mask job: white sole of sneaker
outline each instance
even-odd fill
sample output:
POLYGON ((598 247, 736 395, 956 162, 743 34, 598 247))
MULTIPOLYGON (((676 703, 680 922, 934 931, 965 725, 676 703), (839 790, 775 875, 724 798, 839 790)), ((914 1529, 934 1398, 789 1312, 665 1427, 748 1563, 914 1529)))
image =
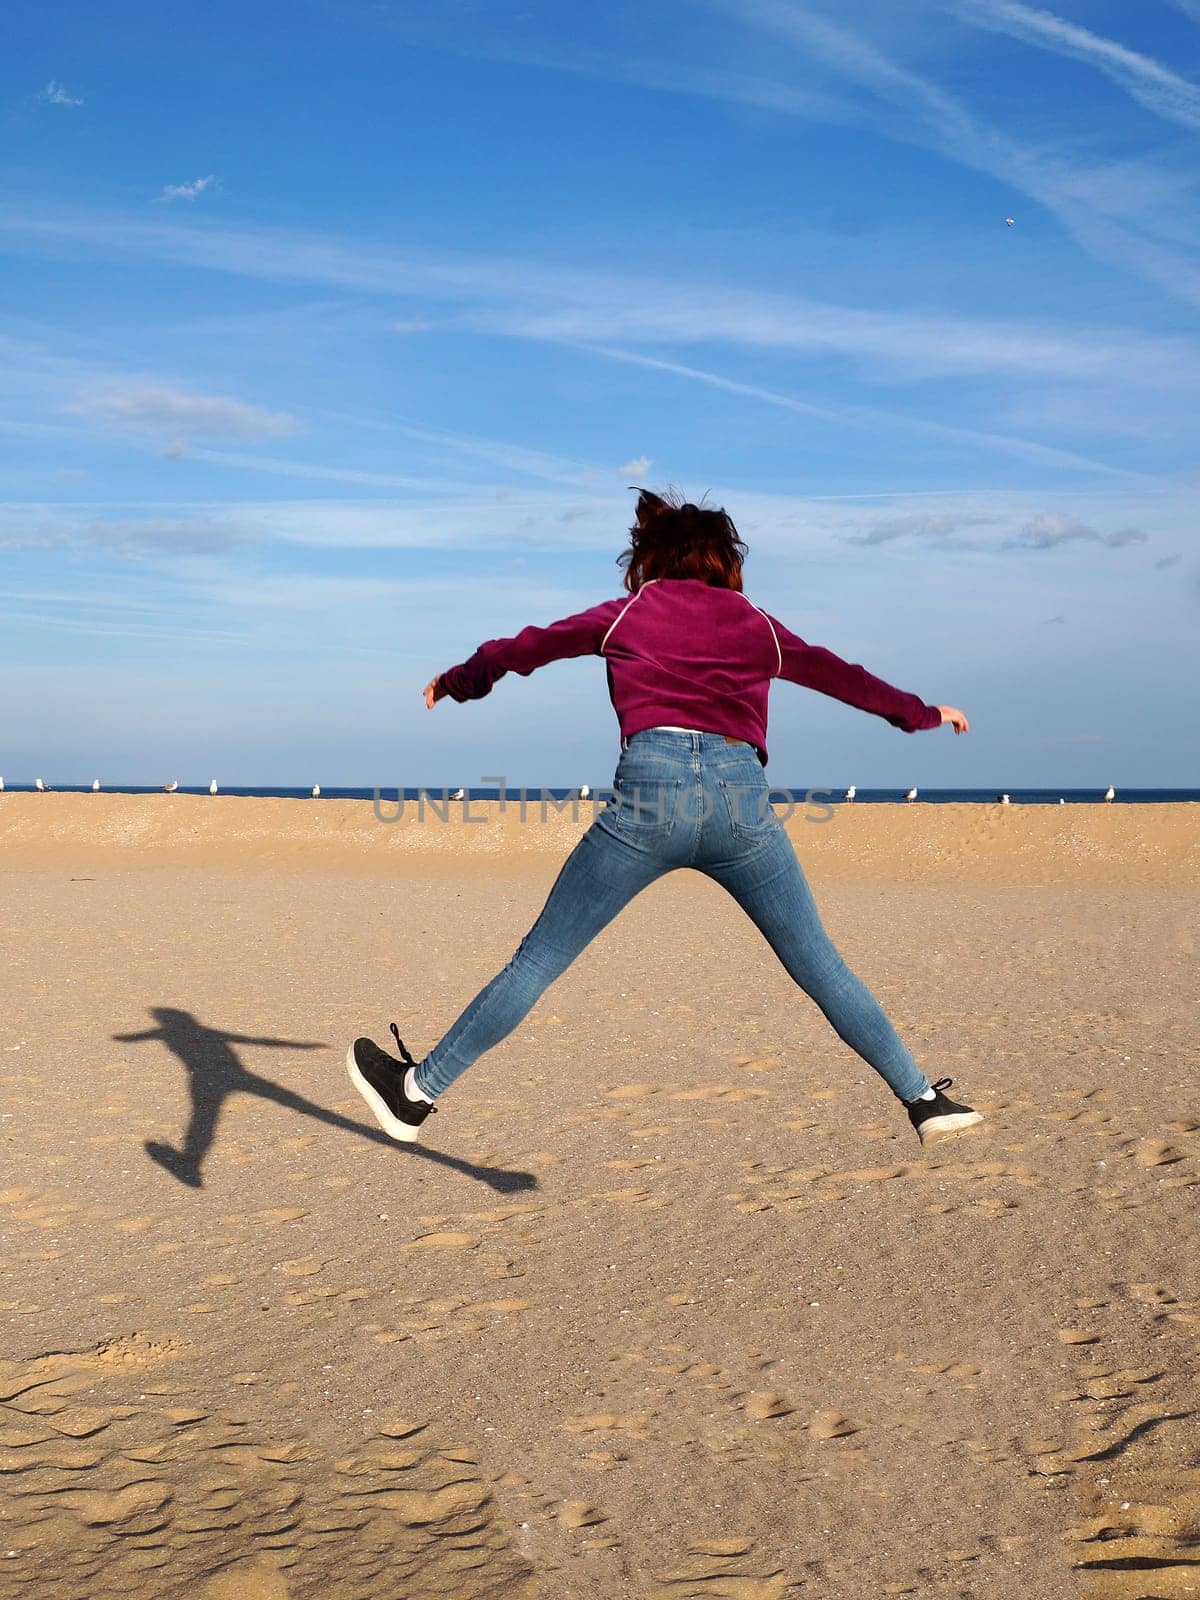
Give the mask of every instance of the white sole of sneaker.
POLYGON ((976 1111, 972 1111, 928 1119, 918 1130, 921 1145, 929 1144, 951 1136, 979 1123, 983 1120, 982 1114, 976 1111))
POLYGON ((382 1129, 392 1138, 404 1142, 414 1142, 419 1139, 420 1128, 405 1123, 393 1116, 382 1099, 363 1076, 357 1066, 354 1056, 354 1046, 353 1041, 347 1052, 347 1070, 351 1082, 364 1100, 382 1129))

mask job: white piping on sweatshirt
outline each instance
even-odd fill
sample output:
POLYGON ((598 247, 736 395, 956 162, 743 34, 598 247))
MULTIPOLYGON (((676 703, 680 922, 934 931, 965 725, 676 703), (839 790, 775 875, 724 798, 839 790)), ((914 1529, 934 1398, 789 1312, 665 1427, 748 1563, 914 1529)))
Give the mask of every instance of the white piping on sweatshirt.
MULTIPOLYGON (((598 653, 602 654, 609 638, 616 627, 644 590, 660 580, 649 580, 642 585, 621 610, 601 640, 598 653)), ((776 676, 781 675, 783 663, 782 652, 775 628, 768 615, 747 598, 743 592, 738 591, 746 602, 766 621, 776 648, 778 663, 776 676)))
POLYGON ((777 634, 770 618, 743 594, 744 598, 768 624, 777 651, 778 663, 777 676, 782 673, 782 653, 777 634))
POLYGON ((601 641, 598 653, 602 654, 611 634, 626 613, 644 591, 647 588, 659 580, 649 580, 641 585, 637 591, 624 606, 606 632, 601 641))

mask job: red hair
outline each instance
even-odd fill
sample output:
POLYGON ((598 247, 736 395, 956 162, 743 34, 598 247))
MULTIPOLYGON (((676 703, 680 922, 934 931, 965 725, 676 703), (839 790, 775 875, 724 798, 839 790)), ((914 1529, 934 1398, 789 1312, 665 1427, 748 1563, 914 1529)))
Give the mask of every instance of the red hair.
POLYGON ((742 565, 749 551, 724 508, 703 508, 670 493, 664 497, 640 488, 635 522, 629 531, 630 545, 616 560, 625 567, 624 587, 633 593, 644 583, 661 578, 692 578, 716 586, 742 591, 742 565))

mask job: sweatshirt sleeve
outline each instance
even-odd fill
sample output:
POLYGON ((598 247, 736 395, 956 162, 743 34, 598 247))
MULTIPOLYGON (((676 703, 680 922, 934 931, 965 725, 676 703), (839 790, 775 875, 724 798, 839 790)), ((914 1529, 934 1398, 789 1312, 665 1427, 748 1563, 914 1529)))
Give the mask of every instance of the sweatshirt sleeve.
POLYGON ((599 653, 604 637, 628 601, 627 597, 609 601, 559 620, 545 627, 528 626, 512 637, 487 640, 465 661, 446 670, 439 676, 448 694, 457 702, 481 698, 489 693, 494 684, 510 670, 525 676, 552 661, 599 653))
POLYGON ((941 711, 936 705, 928 705, 915 694, 904 692, 870 673, 861 665, 848 663, 826 648, 808 644, 772 617, 768 617, 777 639, 780 659, 778 677, 827 695, 859 709, 882 717, 893 726, 909 733, 931 729, 941 724, 941 711))

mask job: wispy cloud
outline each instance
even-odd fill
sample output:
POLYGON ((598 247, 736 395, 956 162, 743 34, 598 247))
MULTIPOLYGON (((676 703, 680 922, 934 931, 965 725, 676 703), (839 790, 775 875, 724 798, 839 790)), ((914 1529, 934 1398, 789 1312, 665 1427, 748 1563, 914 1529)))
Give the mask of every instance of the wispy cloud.
POLYGON ((291 460, 241 452, 215 450, 207 447, 196 447, 187 451, 189 457, 233 468, 288 477, 359 485, 370 488, 408 489, 422 491, 446 491, 449 486, 446 480, 436 480, 401 474, 369 471, 304 460, 291 460))
POLYGON ((1136 102, 1157 115, 1191 129, 1200 129, 1200 87, 1152 59, 1054 14, 1011 0, 951 0, 955 14, 976 27, 1008 35, 1028 44, 1092 65, 1126 91, 1136 102))
POLYGON ((288 413, 274 412, 231 397, 190 392, 153 381, 131 378, 103 383, 82 392, 62 409, 96 423, 133 434, 176 436, 177 442, 190 437, 237 440, 286 434, 296 428, 296 419, 288 413))
POLYGON ((252 528, 227 521, 169 520, 148 519, 136 521, 99 521, 88 524, 87 535, 92 541, 116 553, 127 556, 138 556, 151 553, 202 556, 221 554, 256 541, 262 536, 252 528))
POLYGON ((1142 477, 1102 461, 1032 441, 920 418, 906 412, 888 412, 872 407, 812 403, 757 385, 748 384, 708 371, 676 362, 649 357, 631 351, 598 346, 579 347, 611 359, 693 380, 781 408, 844 425, 876 431, 884 424, 902 431, 970 444, 1047 463, 1123 478, 1142 477))
POLYGON ((644 477, 648 472, 652 463, 646 455, 641 455, 618 467, 616 471, 617 475, 626 478, 637 478, 644 477))
MULTIPOLYGON (((632 497, 610 478, 587 490, 480 487, 469 493, 446 482, 440 494, 351 499, 313 498, 111 503, 73 502, 0 502, 0 542, 85 543, 101 539, 103 526, 117 527, 125 544, 175 543, 192 534, 204 549, 232 549, 254 540, 276 545, 367 550, 399 549, 493 553, 504 558, 614 551, 628 523, 632 497)), ((845 559, 847 546, 876 548, 880 559, 918 555, 932 547, 995 554, 1018 548, 1099 545, 1114 550, 1146 542, 1145 526, 1168 551, 1189 534, 1196 521, 1196 494, 1185 488, 1102 488, 1054 492, 1055 510, 1047 510, 1045 492, 991 489, 822 496, 771 493, 730 482, 693 480, 687 487, 695 500, 705 491, 713 503, 725 504, 756 551, 786 565, 806 566, 816 557, 845 559)), ((1168 569, 1183 559, 1177 552, 1143 564, 1148 585, 1152 566, 1168 569)))
MULTIPOLYGON (((675 285, 671 294, 664 285, 631 281, 611 288, 581 284, 570 302, 533 304, 471 313, 470 320, 477 328, 523 337, 561 341, 621 340, 662 344, 726 344, 821 356, 830 354, 854 359, 894 377, 951 376, 985 372, 1001 375, 1054 374, 1073 377, 1096 376, 1114 368, 1124 337, 1099 331, 1087 336, 998 321, 870 309, 745 290, 675 285)), ((1179 361, 1166 339, 1162 349, 1170 367, 1179 361)))
POLYGON ((70 95, 59 81, 51 79, 41 92, 39 98, 43 103, 65 107, 78 107, 84 104, 83 98, 70 95))
POLYGON ((1147 542, 1148 534, 1136 528, 1125 528, 1108 533, 1101 532, 1073 516, 1060 513, 1046 513, 1031 520, 1018 536, 1004 540, 1001 547, 1040 550, 1054 549, 1067 543, 1084 542, 1114 549, 1147 542))
POLYGON ((1087 253, 1156 284, 1172 297, 1200 305, 1200 273, 1193 259, 1198 240, 1194 228, 1180 225, 1180 198, 1190 195, 1190 176, 1180 182, 1168 179, 1160 165, 1127 160, 1089 167, 1072 154, 1024 144, 1004 128, 985 123, 967 105, 932 81, 888 58, 867 39, 788 0, 711 0, 746 24, 757 26, 795 45, 798 59, 817 59, 869 94, 861 118, 891 138, 930 150, 950 161, 987 174, 1027 195, 1054 215, 1087 253), (1178 189, 1174 203, 1163 189, 1178 189))
POLYGON ((610 549, 615 531, 628 525, 628 496, 617 490, 591 491, 481 489, 474 493, 451 493, 447 484, 440 495, 404 500, 249 501, 225 508, 225 514, 262 529, 268 537, 291 544, 365 549, 494 550, 509 556, 515 551, 554 552, 610 549))
POLYGON ((426 255, 332 234, 312 235, 279 228, 205 228, 107 215, 29 216, 0 209, 0 236, 12 248, 109 260, 152 260, 278 282, 318 282, 370 294, 421 295, 459 304, 459 326, 483 332, 559 340, 715 343, 852 358, 900 379, 982 373, 1087 379, 1110 375, 1129 382, 1194 381, 1198 357, 1190 341, 1101 328, 1055 329, 1031 323, 857 307, 757 291, 744 285, 690 285, 671 278, 548 267, 535 261, 426 255))
POLYGON ((516 37, 511 16, 505 16, 503 31, 488 32, 488 10, 473 15, 471 28, 457 27, 439 0, 425 17, 407 0, 401 6, 377 0, 368 5, 337 0, 320 0, 321 5, 338 16, 423 46, 470 59, 514 64, 651 89, 656 95, 669 94, 726 102, 762 110, 829 121, 852 121, 855 113, 852 103, 833 94, 826 86, 798 86, 740 70, 730 61, 715 69, 674 59, 663 52, 642 58, 627 51, 606 51, 579 44, 566 45, 516 37))
POLYGON ((30 511, 24 519, 10 514, 0 521, 0 549, 52 549, 97 550, 126 559, 137 559, 151 555, 171 555, 197 557, 220 555, 257 541, 262 535, 246 521, 211 515, 205 518, 153 517, 118 519, 73 515, 56 507, 30 511))
MULTIPOLYGON (((1160 161, 1124 159, 1090 165, 1074 153, 1024 143, 1004 126, 986 124, 959 98, 885 54, 865 38, 790 0, 708 0, 708 8, 796 45, 794 56, 775 61, 770 78, 752 78, 724 67, 718 72, 663 61, 643 62, 583 48, 513 40, 512 33, 488 39, 485 28, 456 29, 409 6, 323 2, 342 17, 463 56, 514 62, 619 81, 643 82, 660 92, 682 92, 749 106, 784 116, 837 124, 856 123, 991 176, 1028 196, 1058 219, 1087 254, 1156 285, 1171 297, 1200 305, 1200 274, 1194 260, 1200 241, 1191 225, 1181 225, 1180 196, 1190 200, 1191 170, 1172 177, 1160 161), (811 68, 814 60, 833 71, 822 76, 817 87, 796 82, 796 67, 811 68)), ((1157 63, 1052 15, 1008 0, 997 0, 999 9, 1036 20, 1037 41, 1066 52, 1069 46, 1121 78, 1128 91, 1157 98, 1155 110, 1191 118, 1196 87, 1157 63), (1072 32, 1051 34, 1039 18, 1072 32)), ((1172 0, 1186 14, 1200 18, 1200 0, 1172 0)), ((992 10, 992 0, 965 0, 981 18, 992 10)))
POLYGON ((216 175, 208 175, 203 177, 199 177, 189 183, 165 186, 158 197, 162 201, 170 202, 179 200, 193 201, 206 191, 219 188, 219 180, 216 175))
POLYGON ((234 643, 253 642, 254 634, 223 629, 192 627, 173 618, 169 621, 155 624, 133 620, 110 623, 84 620, 52 612, 35 612, 23 606, 19 611, 0 611, 0 616, 11 624, 33 625, 38 629, 51 629, 78 635, 162 641, 175 646, 183 637, 194 642, 205 642, 225 645, 234 643))
POLYGON ((1073 514, 1043 512, 1027 519, 1022 525, 998 539, 981 539, 971 530, 1011 526, 1012 514, 999 507, 988 512, 962 508, 946 512, 934 511, 904 513, 879 520, 845 537, 848 543, 871 547, 903 539, 918 540, 939 548, 983 551, 1048 550, 1070 543, 1093 543, 1113 550, 1148 541, 1145 533, 1131 527, 1105 534, 1073 514))
POLYGON ((413 440, 433 445, 460 455, 543 481, 579 485, 597 477, 594 469, 546 452, 491 439, 422 427, 398 421, 387 423, 388 429, 413 440))
MULTIPOLYGON (((401 416, 351 413, 322 406, 298 408, 309 424, 335 422, 349 425, 355 432, 410 439, 459 458, 454 471, 454 480, 445 480, 447 486, 460 480, 463 472, 462 459, 498 466, 518 476, 561 485, 587 485, 599 482, 607 473, 607 469, 540 449, 480 435, 455 432, 410 421, 401 416)), ((408 480, 417 487, 431 488, 434 481, 414 479, 408 480)))
POLYGON ((993 525, 1001 519, 996 515, 983 515, 964 512, 927 512, 903 514, 880 520, 864 530, 847 536, 846 542, 870 547, 908 538, 929 539, 944 543, 948 542, 963 529, 993 525))

